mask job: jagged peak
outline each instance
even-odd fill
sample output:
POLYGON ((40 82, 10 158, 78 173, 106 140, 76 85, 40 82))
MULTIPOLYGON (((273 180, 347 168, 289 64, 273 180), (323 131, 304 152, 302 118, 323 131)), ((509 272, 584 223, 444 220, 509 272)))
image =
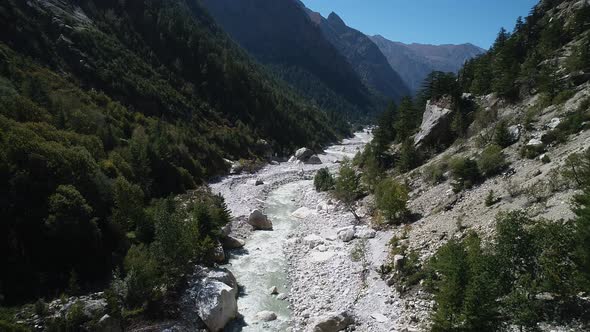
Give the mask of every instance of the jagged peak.
POLYGON ((331 24, 341 26, 346 26, 345 22, 342 19, 339 15, 334 12, 331 12, 328 17, 327 19, 331 24))

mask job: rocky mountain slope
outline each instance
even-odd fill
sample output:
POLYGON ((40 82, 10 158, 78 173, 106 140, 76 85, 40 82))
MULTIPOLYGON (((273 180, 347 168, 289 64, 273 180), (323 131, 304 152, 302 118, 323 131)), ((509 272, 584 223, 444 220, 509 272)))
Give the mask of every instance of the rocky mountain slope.
POLYGON ((365 35, 359 31, 347 26, 343 20, 335 13, 331 13, 327 18, 323 18, 320 14, 306 9, 311 18, 321 29, 325 37, 345 56, 348 61, 354 68, 365 84, 385 96, 398 102, 405 96, 411 93, 401 78, 391 67, 384 56, 376 45, 365 35))
POLYGON ((401 76, 405 83, 410 89, 414 93, 421 89, 424 79, 433 71, 452 72, 457 73, 462 67, 466 61, 484 53, 486 51, 472 44, 452 45, 443 45, 407 44, 391 41, 379 35, 369 37, 376 44, 385 56, 393 69, 401 76))
POLYGON ((319 106, 331 112, 343 114, 351 119, 356 118, 378 110, 383 101, 368 89, 348 61, 324 36, 319 28, 310 19, 298 1, 286 0, 257 0, 248 2, 227 0, 203 0, 203 4, 228 34, 259 61, 264 64, 280 77, 289 83, 302 94, 312 100, 319 106))

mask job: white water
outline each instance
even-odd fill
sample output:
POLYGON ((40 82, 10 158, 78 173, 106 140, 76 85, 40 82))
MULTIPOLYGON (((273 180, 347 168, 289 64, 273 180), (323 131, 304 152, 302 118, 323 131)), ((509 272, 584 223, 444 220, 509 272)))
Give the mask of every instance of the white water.
POLYGON ((269 289, 276 286, 280 293, 288 293, 286 269, 286 260, 283 254, 283 244, 291 230, 295 227, 296 219, 290 215, 296 208, 293 202, 305 181, 300 181, 287 184, 270 193, 265 205, 264 209, 273 224, 273 231, 267 232, 262 231, 254 232, 242 251, 233 253, 228 267, 238 278, 241 288, 238 303, 239 312, 244 317, 243 321, 234 322, 230 327, 226 328, 227 331, 260 331, 263 326, 265 331, 283 331, 289 326, 290 312, 288 305, 288 300, 278 300, 275 295, 271 295, 269 289), (259 311, 273 311, 279 317, 275 322, 258 322, 254 317, 259 311))

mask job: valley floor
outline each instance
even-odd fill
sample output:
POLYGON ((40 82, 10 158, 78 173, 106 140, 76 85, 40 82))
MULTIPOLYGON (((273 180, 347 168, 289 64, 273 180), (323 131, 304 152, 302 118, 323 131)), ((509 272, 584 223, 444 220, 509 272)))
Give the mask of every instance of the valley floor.
MULTIPOLYGON (((319 168, 328 167, 332 172, 336 172, 340 161, 346 157, 351 158, 372 139, 366 131, 337 145, 330 147, 320 157, 323 165, 311 165, 288 163, 269 165, 256 174, 230 176, 220 182, 211 185, 213 191, 222 195, 235 218, 232 227, 232 235, 247 240, 246 254, 233 255, 227 267, 234 272, 239 284, 246 289, 238 301, 238 308, 247 325, 244 330, 282 331, 286 325, 292 331, 305 331, 309 325, 321 317, 346 311, 354 316, 357 330, 366 331, 381 331, 396 330, 396 307, 399 303, 393 290, 384 283, 376 271, 385 260, 387 253, 387 243, 392 235, 388 232, 374 232, 362 225, 356 227, 355 239, 341 239, 338 235, 338 230, 355 225, 355 218, 335 201, 330 200, 327 194, 315 192, 312 177, 319 168), (251 210, 259 209, 267 213, 269 197, 276 198, 278 191, 291 200, 288 222, 292 223, 287 233, 277 229, 262 237, 250 233, 246 220, 251 210), (266 271, 274 269, 263 264, 282 264, 276 257, 276 252, 257 252, 261 250, 272 251, 264 241, 270 241, 268 236, 283 237, 281 254, 285 261, 286 274, 281 284, 271 284, 281 282, 280 278, 268 278, 260 268, 266 271), (277 309, 276 296, 267 290, 275 285, 288 303, 289 314, 285 315, 277 312, 278 319, 270 322, 263 322, 255 317, 257 312, 277 309), (249 254, 261 261, 247 263, 253 268, 249 270, 242 265, 249 254), (255 186, 257 180, 262 181, 262 185, 255 186), (256 304, 250 299, 257 298, 256 304)), ((366 212, 360 210, 361 216, 366 212)))

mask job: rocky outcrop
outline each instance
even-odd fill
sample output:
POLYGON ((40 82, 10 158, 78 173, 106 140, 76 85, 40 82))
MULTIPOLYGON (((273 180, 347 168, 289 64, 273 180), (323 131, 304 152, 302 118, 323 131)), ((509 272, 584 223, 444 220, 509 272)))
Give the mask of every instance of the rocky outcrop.
POLYGON ((345 311, 340 313, 332 313, 324 315, 319 317, 310 325, 309 332, 336 332, 341 331, 345 329, 349 326, 354 323, 352 316, 347 312, 345 311))
POLYGON ((313 151, 309 149, 304 147, 297 150, 295 154, 295 158, 300 161, 304 162, 308 161, 308 159, 314 155, 314 152, 313 151))
POLYGON ((305 161, 306 164, 310 164, 315 165, 322 164, 322 162, 320 158, 316 155, 312 155, 307 161, 305 161))
POLYGON ((418 146, 428 145, 445 144, 452 136, 450 133, 450 128, 452 120, 453 110, 450 109, 450 100, 443 98, 438 101, 433 101, 429 100, 426 105, 419 133, 415 137, 415 145, 418 146))
POLYGON ((249 224, 256 230, 272 230, 273 228, 272 223, 268 218, 268 217, 258 210, 253 210, 250 214, 248 220, 248 224, 249 224))
POLYGON ((207 269, 199 267, 189 283, 189 287, 183 298, 183 302, 188 306, 192 308, 189 312, 194 312, 202 321, 209 331, 219 331, 223 329, 227 323, 238 316, 237 301, 237 296, 238 288, 236 279, 231 272, 225 269, 207 269))

